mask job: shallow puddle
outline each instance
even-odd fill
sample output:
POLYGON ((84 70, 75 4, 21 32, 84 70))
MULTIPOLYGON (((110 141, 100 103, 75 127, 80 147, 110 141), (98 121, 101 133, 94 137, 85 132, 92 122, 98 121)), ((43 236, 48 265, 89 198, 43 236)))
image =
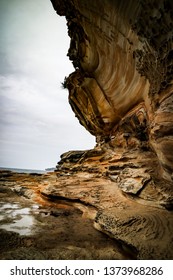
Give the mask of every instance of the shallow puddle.
POLYGON ((32 214, 32 211, 34 211, 39 208, 38 207, 37 205, 34 205, 29 208, 30 207, 22 207, 20 204, 16 203, 13 204, 9 203, 2 203, 1 201, 0 206, 0 229, 4 229, 8 231, 11 231, 19 233, 21 235, 28 235, 32 234, 33 228, 35 221, 35 220, 32 214))

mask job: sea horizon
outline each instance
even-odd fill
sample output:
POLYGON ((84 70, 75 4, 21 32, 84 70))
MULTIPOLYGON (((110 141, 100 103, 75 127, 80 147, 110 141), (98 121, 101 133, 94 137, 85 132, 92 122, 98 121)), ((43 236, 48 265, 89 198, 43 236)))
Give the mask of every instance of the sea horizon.
POLYGON ((44 170, 40 169, 30 169, 24 168, 8 167, 1 167, 0 165, 0 170, 6 170, 13 171, 19 173, 36 173, 43 174, 49 171, 49 170, 53 170, 55 168, 45 168, 44 170))

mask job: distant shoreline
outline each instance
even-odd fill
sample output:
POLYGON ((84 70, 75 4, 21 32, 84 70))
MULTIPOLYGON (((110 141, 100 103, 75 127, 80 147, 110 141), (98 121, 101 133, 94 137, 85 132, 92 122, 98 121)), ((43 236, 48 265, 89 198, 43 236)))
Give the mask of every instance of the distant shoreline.
POLYGON ((48 170, 43 170, 29 169, 12 168, 4 167, 0 167, 0 170, 5 171, 3 170, 11 171, 19 173, 34 173, 43 174, 48 172, 48 170))

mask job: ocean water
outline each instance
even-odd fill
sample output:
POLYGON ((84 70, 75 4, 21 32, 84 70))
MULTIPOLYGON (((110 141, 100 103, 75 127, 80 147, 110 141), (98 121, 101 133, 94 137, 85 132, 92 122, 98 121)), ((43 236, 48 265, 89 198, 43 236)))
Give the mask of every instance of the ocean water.
POLYGON ((6 170, 13 171, 19 173, 34 173, 43 174, 47 172, 46 170, 38 170, 30 169, 26 169, 12 168, 0 167, 0 170, 6 170))

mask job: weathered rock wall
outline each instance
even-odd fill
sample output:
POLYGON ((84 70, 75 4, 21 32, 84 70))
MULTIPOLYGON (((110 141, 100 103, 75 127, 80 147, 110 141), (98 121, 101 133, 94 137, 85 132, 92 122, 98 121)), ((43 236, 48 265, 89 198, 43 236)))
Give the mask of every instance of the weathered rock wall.
POLYGON ((126 152, 132 149, 137 150, 142 154, 144 149, 153 152, 151 165, 157 161, 157 170, 152 174, 146 175, 154 180, 165 180, 162 184, 170 185, 169 195, 171 195, 173 182, 172 176, 173 170, 173 88, 172 84, 173 62, 173 6, 172 1, 130 1, 81 1, 77 0, 71 1, 61 1, 51 0, 58 14, 66 16, 69 33, 71 40, 68 55, 77 70, 65 80, 64 84, 69 90, 69 102, 80 122, 88 130, 95 135, 99 146, 109 145, 113 150, 121 148, 126 152))
MULTIPOLYGON (((117 189, 116 194, 119 190, 126 198, 145 205, 150 205, 151 211, 147 212, 148 221, 153 207, 173 210, 173 4, 171 0, 145 1, 136 0, 132 1, 104 0, 50 0, 59 15, 66 16, 68 28, 68 33, 71 39, 68 55, 76 70, 64 80, 64 85, 69 91, 69 102, 78 120, 91 134, 95 135, 97 144, 93 151, 82 153, 68 153, 63 155, 57 170, 64 172, 96 172, 97 176, 103 176, 105 184, 111 181, 117 189)), ((158 222, 164 219, 164 214, 161 218, 154 218, 158 233, 161 226, 165 227, 165 240, 167 240, 168 233, 171 228, 158 222)), ((169 222, 172 226, 172 214, 169 214, 169 222)), ((126 241, 130 242, 130 232, 128 232, 126 241)), ((112 233, 117 238, 121 239, 122 233, 117 235, 112 233)), ((103 225, 101 220, 101 227, 104 231, 107 225, 103 225)), ((144 225, 152 232, 148 222, 144 225)), ((160 210, 156 210, 156 217, 160 210)), ((141 223, 144 218, 142 213, 141 223)), ((106 217, 100 213, 100 217, 106 217)), ((134 247, 138 246, 132 242, 134 247)))

